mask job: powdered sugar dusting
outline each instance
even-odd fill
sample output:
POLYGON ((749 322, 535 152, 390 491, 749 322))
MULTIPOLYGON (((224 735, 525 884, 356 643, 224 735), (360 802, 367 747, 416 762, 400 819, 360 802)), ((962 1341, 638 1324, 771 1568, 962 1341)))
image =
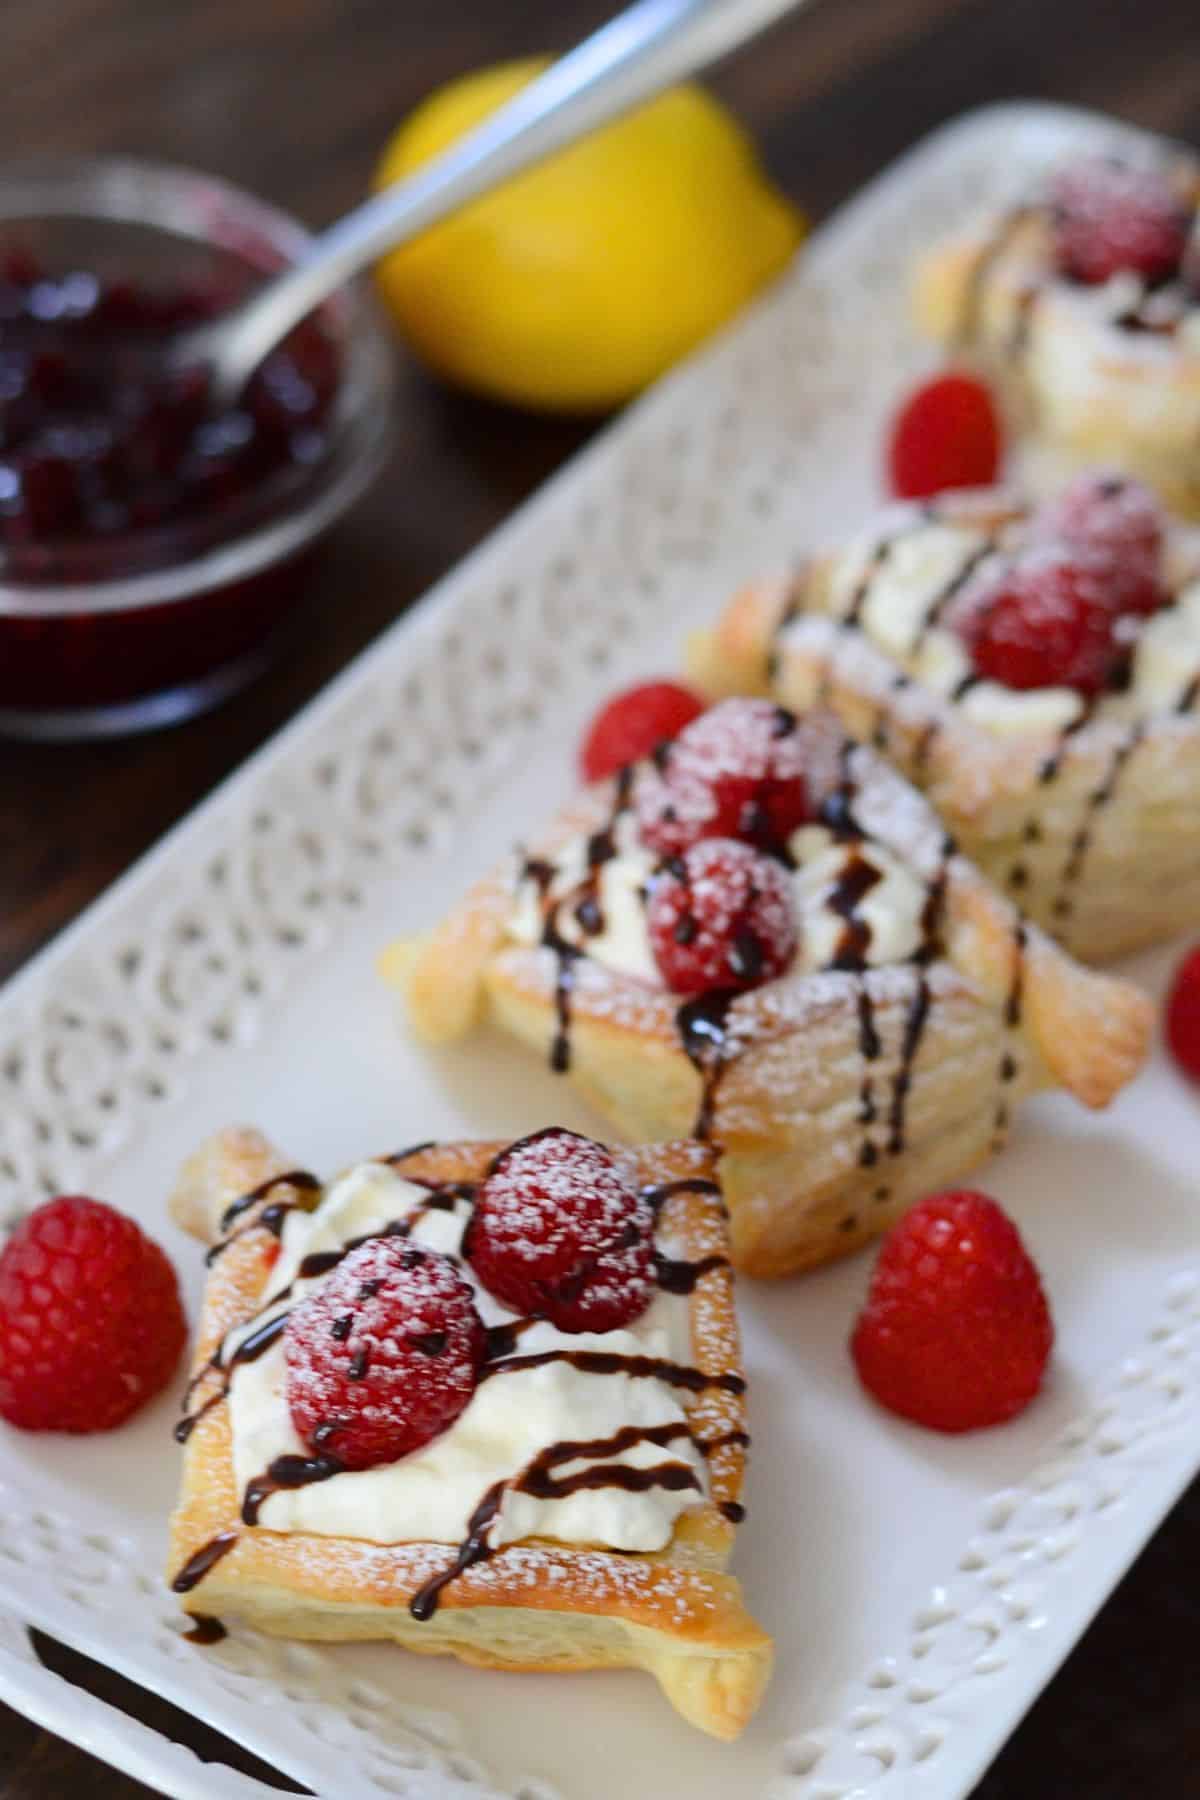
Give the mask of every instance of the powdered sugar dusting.
POLYGON ((679 853, 702 837, 750 837, 780 842, 805 819, 807 808, 804 759, 793 721, 769 701, 731 698, 709 709, 683 731, 671 747, 661 770, 651 764, 637 790, 638 820, 643 841, 664 854, 679 853))
POLYGON ((646 923, 660 969, 675 993, 693 993, 729 986, 747 988, 782 974, 795 954, 797 936, 795 911, 788 876, 779 864, 745 843, 719 838, 705 838, 672 861, 652 890, 646 923))
POLYGON ((623 1178, 604 1146, 564 1131, 547 1131, 512 1147, 500 1157, 478 1192, 468 1251, 477 1272, 495 1294, 521 1311, 541 1311, 564 1330, 607 1330, 627 1322, 645 1309, 654 1291, 652 1253, 653 1220, 649 1206, 623 1178))
MULTIPOLYGON (((460 1541, 481 1496, 497 1479, 509 1483, 490 1540, 490 1548, 534 1536, 645 1553, 667 1547, 679 1514, 705 1508, 705 1495, 737 1499, 743 1459, 721 1451, 711 1477, 701 1447, 712 1435, 707 1388, 697 1395, 651 1373, 596 1373, 559 1359, 563 1351, 601 1351, 669 1365, 693 1362, 705 1376, 724 1377, 738 1368, 739 1356, 726 1267, 707 1274, 689 1298, 659 1292, 628 1329, 567 1335, 542 1320, 518 1320, 478 1284, 470 1265, 454 1261, 472 1214, 471 1198, 458 1194, 451 1208, 418 1206, 401 1221, 410 1235, 383 1244, 408 1246, 474 1287, 476 1311, 502 1334, 492 1354, 502 1361, 514 1351, 541 1362, 484 1381, 452 1424, 427 1444, 396 1461, 347 1471, 300 1489, 269 1492, 258 1521, 271 1531, 403 1543, 460 1541), (692 1474, 686 1484, 588 1488, 547 1499, 520 1489, 521 1472, 553 1444, 615 1437, 629 1447, 594 1459, 643 1469, 665 1462, 692 1474), (667 1431, 667 1454, 637 1436, 667 1431), (520 1326, 516 1344, 503 1348, 509 1324, 520 1326)), ((651 1152, 624 1152, 607 1160, 609 1172, 647 1223, 648 1243, 667 1259, 725 1252, 720 1199, 708 1191, 712 1157, 697 1145, 670 1146, 669 1170, 682 1178, 694 1167, 699 1186, 668 1197, 658 1224, 645 1190, 659 1166, 651 1152)), ((276 1343, 259 1359, 235 1368, 230 1399, 235 1481, 241 1490, 278 1457, 305 1454, 288 1411, 282 1344, 276 1343)), ((354 1168, 329 1190, 319 1211, 295 1222, 289 1254, 302 1261, 307 1233, 324 1247, 361 1236, 360 1216, 386 1230, 379 1208, 383 1194, 421 1194, 381 1163, 354 1168)), ((456 1185, 486 1171, 488 1159, 505 1159, 496 1148, 451 1146, 404 1163, 426 1181, 445 1169, 456 1185)), ((742 1400, 722 1390, 711 1417, 740 1429, 742 1400)), ((329 1275, 301 1285, 318 1298, 329 1275)), ((447 1303, 439 1272, 438 1305, 447 1303)))
POLYGON ((484 1334, 470 1288, 453 1257, 423 1250, 400 1238, 378 1237, 357 1247, 291 1311, 284 1334, 288 1403, 295 1428, 311 1449, 333 1456, 346 1467, 359 1469, 394 1460, 421 1447, 454 1421, 472 1397, 484 1347, 484 1334))

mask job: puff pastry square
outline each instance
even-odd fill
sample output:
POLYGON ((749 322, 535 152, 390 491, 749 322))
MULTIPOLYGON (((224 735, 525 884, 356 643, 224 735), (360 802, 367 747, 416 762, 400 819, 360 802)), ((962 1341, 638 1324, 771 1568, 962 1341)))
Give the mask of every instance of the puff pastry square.
MULTIPOLYGON (((916 270, 913 301, 917 324, 925 335, 979 366, 1000 391, 1012 420, 1027 434, 1027 477, 1039 488, 1055 487, 1072 471, 1097 463, 1123 469, 1148 482, 1181 517, 1200 518, 1200 298, 1185 280, 1149 285, 1132 271, 1121 272, 1100 286, 1082 286, 1058 272, 1054 253, 1052 211, 1044 190, 928 254, 916 270)), ((1200 198, 1200 166, 1192 156, 1163 145, 1161 160, 1185 210, 1194 213, 1200 198)))
MULTIPOLYGON (((389 1639, 409 1649, 499 1669, 552 1671, 609 1667, 638 1667, 654 1674, 671 1702, 692 1723, 722 1739, 737 1736, 754 1710, 771 1671, 772 1641, 747 1613, 737 1580, 723 1571, 742 1512, 740 1499, 748 1440, 725 1216, 710 1149, 687 1142, 614 1153, 627 1176, 656 1195, 659 1241, 669 1240, 676 1282, 691 1344, 690 1384, 676 1385, 689 1449, 708 1471, 706 1487, 676 1518, 664 1549, 642 1554, 540 1538, 509 1542, 448 1580, 430 1617, 414 1617, 413 1598, 455 1565, 458 1542, 394 1541, 244 1523, 228 1392, 242 1328, 268 1302, 288 1211, 312 1205, 318 1186, 253 1130, 232 1128, 205 1144, 185 1167, 171 1206, 178 1221, 213 1247, 196 1348, 181 1496, 171 1527, 170 1575, 187 1611, 239 1619, 277 1636, 326 1641, 389 1639)), ((419 1147, 389 1161, 403 1179, 468 1206, 471 1189, 504 1146, 482 1142, 419 1147)))
POLYGON ((699 635, 691 647, 692 675, 708 692, 770 693, 788 707, 829 704, 852 734, 874 745, 928 795, 961 847, 1024 912, 1085 961, 1102 960, 1167 938, 1200 922, 1200 551, 1195 530, 1175 529, 1168 541, 1165 582, 1174 599, 1148 623, 1134 653, 1127 689, 1087 703, 1064 688, 1018 693, 972 679, 967 654, 941 622, 984 558, 1023 541, 1031 508, 1009 492, 979 490, 889 508, 846 544, 812 560, 795 575, 750 584, 735 596, 710 635, 699 635))
MULTIPOLYGON (((853 744, 832 714, 816 710, 799 721, 811 800, 819 816, 835 818, 851 859, 861 852, 918 884, 914 952, 876 966, 793 966, 782 977, 711 1006, 687 1004, 645 975, 605 966, 586 950, 565 959, 548 930, 540 943, 513 941, 514 899, 521 870, 505 867, 484 879, 427 938, 394 946, 382 971, 403 990, 411 1026, 424 1040, 453 1040, 489 1017, 540 1056, 550 1058, 627 1140, 642 1141, 697 1132, 719 1146, 735 1263, 754 1275, 778 1276, 851 1251, 893 1222, 912 1200, 965 1174, 1003 1141, 1015 1101, 1038 1088, 1065 1087, 1090 1106, 1104 1106, 1136 1071, 1147 1047, 1149 1004, 1131 985, 1083 970, 999 895, 953 844, 929 804, 870 748, 853 744)), ((653 766, 638 765, 621 780, 593 787, 554 821, 524 866, 545 865, 571 843, 609 841, 653 766)))

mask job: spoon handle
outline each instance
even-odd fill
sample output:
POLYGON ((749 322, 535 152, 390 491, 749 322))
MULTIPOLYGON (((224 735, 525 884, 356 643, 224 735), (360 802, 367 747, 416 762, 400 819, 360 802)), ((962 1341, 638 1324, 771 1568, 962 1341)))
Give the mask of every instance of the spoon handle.
POLYGON ((559 60, 470 133, 406 179, 366 201, 318 236, 301 262, 264 284, 247 303, 209 329, 204 349, 211 366, 215 400, 232 403, 257 365, 299 320, 366 265, 514 175, 729 52, 804 0, 639 0, 559 60))

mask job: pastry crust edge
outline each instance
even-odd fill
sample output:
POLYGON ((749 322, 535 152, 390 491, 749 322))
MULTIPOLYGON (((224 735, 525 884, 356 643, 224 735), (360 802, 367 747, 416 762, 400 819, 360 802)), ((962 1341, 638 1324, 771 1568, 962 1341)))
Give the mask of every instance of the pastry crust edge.
MULTIPOLYGON (((185 1612, 239 1618, 274 1636, 334 1641, 388 1638, 420 1653, 452 1655, 482 1666, 516 1671, 635 1666, 654 1674, 673 1706, 702 1730, 724 1740, 737 1736, 752 1716, 771 1673, 773 1642, 746 1611, 737 1579, 722 1572, 736 1532, 718 1504, 738 1502, 746 1454, 735 1442, 710 1460, 711 1501, 680 1516, 666 1550, 642 1555, 532 1541, 505 1547, 449 1584, 431 1621, 418 1623, 407 1610, 414 1590, 451 1560, 457 1546, 424 1542, 392 1545, 243 1526, 234 1482, 228 1408, 220 1404, 197 1424, 185 1448, 180 1500, 171 1521, 170 1576, 220 1533, 235 1530, 239 1540, 181 1600, 185 1612)), ((216 1134, 184 1164, 170 1207, 177 1222, 207 1243, 216 1242, 221 1214, 231 1201, 292 1168, 260 1132, 241 1126, 216 1134)), ((257 1221, 266 1197, 239 1222, 237 1235, 215 1262, 208 1276, 192 1369, 199 1374, 227 1331, 258 1309, 275 1260, 276 1240, 257 1221)), ((719 1268, 702 1277, 690 1300, 694 1357, 705 1372, 742 1371, 730 1272, 719 1268)), ((687 1257, 698 1257, 728 1244, 724 1206, 712 1193, 689 1190, 669 1197, 662 1211, 670 1235, 687 1257)), ((614 1151, 638 1181, 715 1180, 712 1151, 690 1142, 614 1151)), ((477 1179, 502 1143, 464 1143, 417 1150, 403 1163, 406 1171, 439 1180, 477 1179)), ((745 1430, 745 1397, 713 1389, 684 1397, 685 1410, 707 1436, 745 1430)), ((201 1382, 197 1402, 211 1390, 201 1382)))

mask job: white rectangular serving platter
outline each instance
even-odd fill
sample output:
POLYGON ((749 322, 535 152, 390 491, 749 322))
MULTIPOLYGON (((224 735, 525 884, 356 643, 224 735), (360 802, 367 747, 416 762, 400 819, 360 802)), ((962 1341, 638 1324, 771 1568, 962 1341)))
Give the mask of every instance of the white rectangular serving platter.
MULTIPOLYGON (((498 1039, 433 1056, 408 1045, 371 968, 388 937, 423 925, 569 790, 577 732, 598 698, 622 680, 675 668, 684 632, 710 617, 738 579, 777 565, 850 522, 877 495, 880 425, 897 394, 929 360, 905 324, 905 277, 913 252, 982 207, 1001 204, 1067 148, 1120 136, 1124 127, 1059 108, 1018 105, 975 113, 932 136, 826 225, 769 299, 620 421, 15 980, 0 997, 0 1215, 63 1188, 97 1192, 137 1214, 169 1248, 196 1306, 201 1256, 168 1222, 163 1199, 179 1161, 202 1136, 231 1119, 258 1122, 304 1165, 327 1170, 425 1136, 515 1134, 553 1121, 596 1127, 559 1079, 498 1039)), ((649 1678, 620 1673, 516 1679, 377 1646, 331 1650, 276 1644, 237 1630, 215 1650, 186 1644, 161 1572, 178 1469, 171 1397, 107 1439, 0 1436, 0 1698, 180 1800, 274 1791, 191 1754, 43 1669, 26 1630, 33 1624, 212 1724, 324 1798, 595 1800, 646 1792, 661 1800, 946 1800, 965 1794, 1200 1464, 1200 1248, 1196 1226, 1196 1100, 1161 1057, 1108 1114, 1093 1118, 1062 1099, 1034 1102, 984 1180, 1017 1218, 1041 1266, 1057 1317, 1058 1347, 1048 1392, 1013 1426, 956 1440, 911 1429, 873 1409, 857 1388, 844 1343, 870 1270, 870 1255, 789 1283, 740 1285, 755 1434, 748 1513, 735 1558, 753 1610, 778 1639, 778 1669, 761 1712, 738 1745, 714 1745, 673 1716, 649 1678)), ((1158 992, 1170 958, 1160 952, 1134 968, 1158 992)))

